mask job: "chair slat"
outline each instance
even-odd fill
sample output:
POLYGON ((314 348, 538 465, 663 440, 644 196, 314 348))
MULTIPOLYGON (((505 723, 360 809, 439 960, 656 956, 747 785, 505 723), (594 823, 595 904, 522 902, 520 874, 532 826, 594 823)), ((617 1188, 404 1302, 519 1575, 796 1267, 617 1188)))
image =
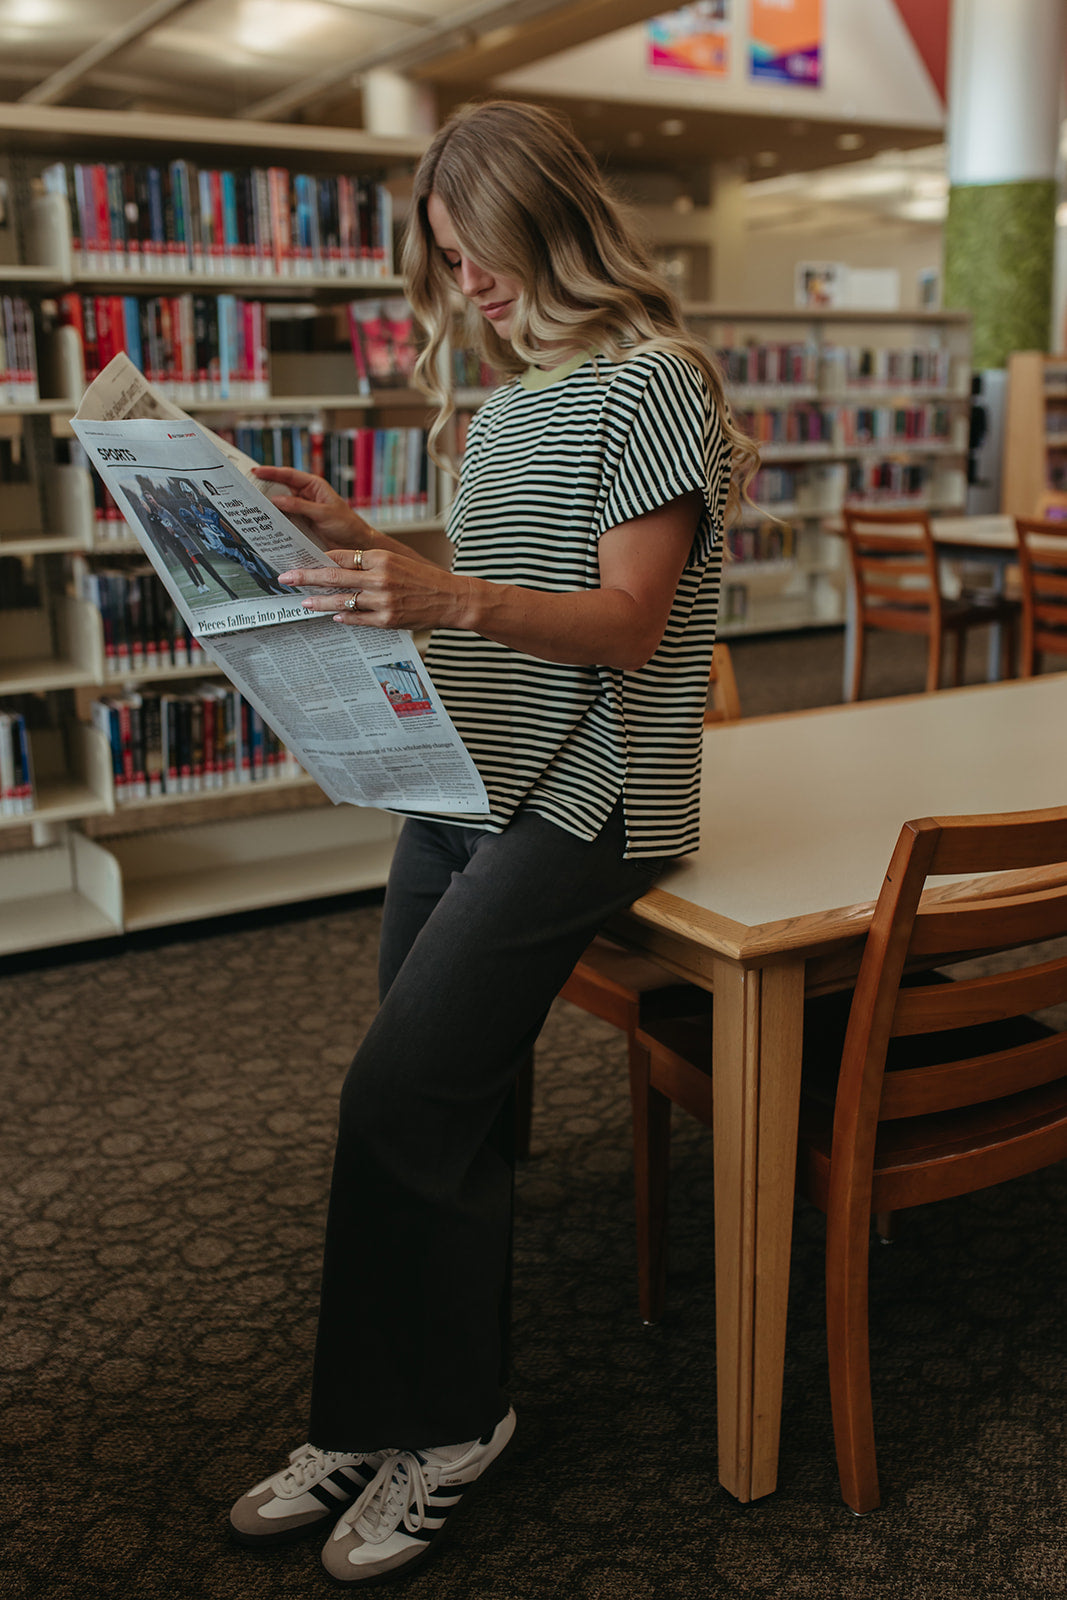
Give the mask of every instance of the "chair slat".
POLYGON ((1003 949, 1067 935, 1067 896, 1055 892, 1044 898, 1034 897, 1027 900, 1001 900, 988 905, 950 907, 923 913, 917 918, 909 949, 913 956, 943 959, 952 954, 984 950, 1003 949))
POLYGON ((946 983, 902 988, 899 992, 891 1030, 894 1039, 973 1026, 1046 1008, 1067 1000, 1067 955, 1035 966, 946 983))
POLYGON ((933 1066, 890 1070, 885 1075, 878 1119, 884 1121, 950 1111, 979 1102, 1000 1099, 1018 1092, 1036 1088, 1067 1075, 1067 1035, 1055 1034, 1016 1048, 933 1066))

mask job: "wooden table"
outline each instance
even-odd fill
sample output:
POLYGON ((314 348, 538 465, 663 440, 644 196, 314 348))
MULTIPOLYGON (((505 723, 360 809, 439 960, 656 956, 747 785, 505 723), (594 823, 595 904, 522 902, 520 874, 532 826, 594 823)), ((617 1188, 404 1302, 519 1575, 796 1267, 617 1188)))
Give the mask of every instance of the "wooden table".
POLYGON ((776 1485, 791 1241, 804 996, 846 983, 855 973, 876 896, 902 822, 927 815, 1007 811, 1067 804, 1067 673, 711 727, 705 735, 702 848, 674 865, 625 918, 624 936, 715 996, 713 1055, 719 1481, 741 1501, 769 1494, 776 1485))

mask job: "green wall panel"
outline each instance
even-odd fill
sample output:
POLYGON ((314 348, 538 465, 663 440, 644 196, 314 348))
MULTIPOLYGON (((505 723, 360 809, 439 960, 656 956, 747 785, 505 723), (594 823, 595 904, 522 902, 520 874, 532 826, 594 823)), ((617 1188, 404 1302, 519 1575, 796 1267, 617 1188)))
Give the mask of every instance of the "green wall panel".
POLYGON ((967 309, 973 314, 973 363, 976 368, 1004 368, 1012 350, 1049 350, 1055 225, 1056 187, 1053 179, 1012 183, 959 185, 951 187, 944 239, 945 262, 944 301, 946 309, 967 309))

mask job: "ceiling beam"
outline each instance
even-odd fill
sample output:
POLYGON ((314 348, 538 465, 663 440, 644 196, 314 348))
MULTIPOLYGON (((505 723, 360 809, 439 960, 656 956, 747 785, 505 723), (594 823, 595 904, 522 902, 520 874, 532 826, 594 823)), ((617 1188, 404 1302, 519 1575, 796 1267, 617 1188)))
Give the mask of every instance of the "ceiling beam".
POLYGON ((515 71, 543 59, 662 14, 666 0, 579 0, 542 15, 489 31, 447 54, 441 54, 415 67, 411 76, 437 84, 487 82, 507 72, 515 71))
POLYGON ((20 102, 28 104, 56 104, 62 101, 73 87, 89 76, 94 68, 152 30, 162 22, 196 2, 196 0, 156 0, 150 5, 34 87, 20 96, 20 102))
POLYGON ((240 116, 261 120, 280 119, 325 96, 352 88, 358 75, 385 66, 401 73, 411 73, 415 64, 456 50, 460 41, 476 37, 479 28, 493 29, 509 15, 523 17, 545 10, 560 8, 560 0, 487 0, 473 0, 470 4, 438 18, 424 26, 411 28, 400 37, 358 57, 344 58, 330 66, 242 109, 240 116))

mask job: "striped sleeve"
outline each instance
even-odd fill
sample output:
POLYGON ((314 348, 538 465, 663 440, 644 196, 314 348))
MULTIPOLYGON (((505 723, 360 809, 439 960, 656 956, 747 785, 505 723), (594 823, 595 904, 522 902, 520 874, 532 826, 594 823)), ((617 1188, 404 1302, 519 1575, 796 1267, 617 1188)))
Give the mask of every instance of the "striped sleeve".
POLYGON ((654 356, 633 358, 619 369, 612 386, 611 404, 605 407, 605 426, 609 436, 610 480, 597 531, 598 536, 621 523, 639 518, 696 489, 704 497, 706 512, 690 565, 706 563, 714 543, 712 520, 717 509, 712 498, 719 480, 725 443, 707 382, 697 366, 677 356, 656 352, 654 356))

